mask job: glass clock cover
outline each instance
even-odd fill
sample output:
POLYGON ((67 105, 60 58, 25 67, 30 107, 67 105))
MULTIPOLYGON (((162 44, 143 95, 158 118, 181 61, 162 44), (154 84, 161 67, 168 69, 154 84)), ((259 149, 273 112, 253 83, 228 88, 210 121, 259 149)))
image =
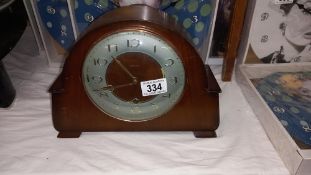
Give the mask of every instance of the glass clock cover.
POLYGON ((185 84, 185 73, 183 65, 178 55, 168 43, 157 36, 148 32, 138 31, 125 31, 112 34, 98 41, 89 51, 83 63, 82 77, 85 90, 93 103, 103 112, 117 119, 128 121, 146 121, 162 115, 174 106, 178 102, 182 95, 185 84), (144 95, 142 91, 151 92, 144 95))

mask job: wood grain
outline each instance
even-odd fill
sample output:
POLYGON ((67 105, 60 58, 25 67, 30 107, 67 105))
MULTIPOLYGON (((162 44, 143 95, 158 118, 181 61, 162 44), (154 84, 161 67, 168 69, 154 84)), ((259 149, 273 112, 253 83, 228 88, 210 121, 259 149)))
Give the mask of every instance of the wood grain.
POLYGON ((222 70, 222 80, 225 81, 231 81, 232 75, 234 68, 235 62, 240 41, 241 33, 243 26, 244 22, 244 18, 248 2, 248 0, 235 0, 233 9, 232 14, 230 28, 229 33, 224 59, 222 70))
MULTIPOLYGON (((195 137, 216 137, 215 131, 219 125, 219 95, 220 89, 212 73, 209 68, 206 70, 201 58, 192 45, 183 36, 182 31, 175 23, 169 22, 173 20, 154 9, 146 6, 129 6, 111 12, 96 21, 89 31, 77 42, 67 58, 62 72, 50 89, 52 96, 52 115, 54 127, 60 133, 58 137, 79 137, 81 132, 92 131, 195 131, 195 137), (157 118, 147 121, 135 122, 123 121, 107 115, 96 107, 91 101, 85 92, 82 81, 82 68, 83 62, 90 48, 97 42, 110 35, 122 31, 138 31, 150 33, 160 37, 170 45, 176 52, 181 59, 184 66, 186 77, 186 81, 184 91, 181 100, 168 112, 157 118), (113 15, 117 18, 110 19, 113 15)), ((157 76, 157 66, 152 66, 155 71, 151 76, 157 76)))

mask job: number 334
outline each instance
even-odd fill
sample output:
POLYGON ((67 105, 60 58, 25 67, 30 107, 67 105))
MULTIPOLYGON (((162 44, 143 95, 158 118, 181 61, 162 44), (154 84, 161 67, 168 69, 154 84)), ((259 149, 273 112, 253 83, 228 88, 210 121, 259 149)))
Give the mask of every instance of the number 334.
POLYGON ((163 90, 162 89, 161 83, 157 83, 159 84, 155 84, 147 85, 148 90, 147 88, 147 92, 152 92, 153 91, 154 92, 159 90, 163 90))

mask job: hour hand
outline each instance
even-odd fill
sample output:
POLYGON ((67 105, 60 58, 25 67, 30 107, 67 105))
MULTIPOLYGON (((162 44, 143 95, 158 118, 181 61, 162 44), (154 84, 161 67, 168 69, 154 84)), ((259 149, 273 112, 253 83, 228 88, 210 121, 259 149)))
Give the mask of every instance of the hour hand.
POLYGON ((134 76, 133 75, 122 63, 122 62, 115 58, 116 57, 111 56, 122 69, 122 70, 128 74, 133 80, 133 83, 136 84, 137 82, 137 78, 134 76))
POLYGON ((109 85, 102 87, 98 89, 94 89, 94 91, 108 91, 106 90, 110 91, 113 91, 114 90, 114 86, 110 85, 109 85))

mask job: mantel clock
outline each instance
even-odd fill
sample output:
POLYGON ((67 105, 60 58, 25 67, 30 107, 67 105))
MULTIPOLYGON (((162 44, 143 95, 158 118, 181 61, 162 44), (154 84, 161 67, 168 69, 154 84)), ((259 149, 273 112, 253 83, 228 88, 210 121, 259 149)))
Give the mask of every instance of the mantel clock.
POLYGON ((52 96, 52 114, 54 127, 59 131, 58 137, 64 138, 71 137, 79 137, 81 132, 98 131, 193 131, 196 137, 216 137, 215 131, 219 124, 219 95, 220 89, 209 67, 205 67, 200 57, 185 35, 183 31, 172 18, 157 10, 147 6, 139 5, 133 5, 114 10, 97 19, 75 44, 65 62, 62 72, 50 88, 52 96))

